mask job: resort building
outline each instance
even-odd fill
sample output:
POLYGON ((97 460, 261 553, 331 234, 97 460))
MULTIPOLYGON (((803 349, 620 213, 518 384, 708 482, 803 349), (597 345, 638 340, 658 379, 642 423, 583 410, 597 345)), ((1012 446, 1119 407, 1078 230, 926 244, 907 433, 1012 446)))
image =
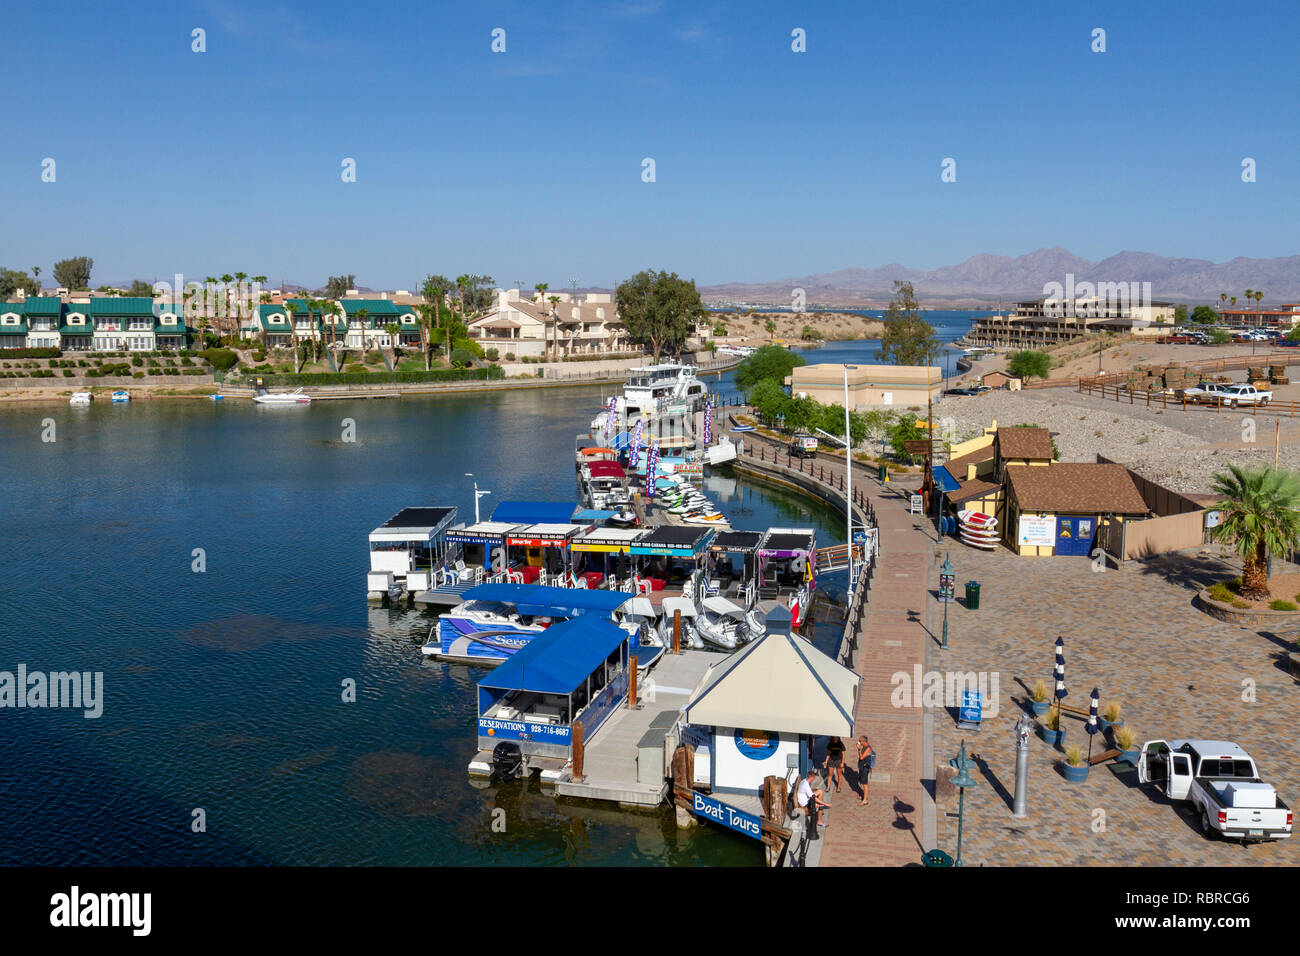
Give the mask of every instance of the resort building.
POLYGON ((182 307, 147 297, 87 297, 65 301, 59 297, 30 297, 21 302, 0 304, 0 348, 58 348, 69 351, 151 351, 157 349, 179 349, 185 347, 187 331, 182 307))
POLYGON ((626 332, 619 320, 611 295, 607 293, 591 293, 581 303, 566 293, 548 294, 545 300, 534 301, 522 297, 518 289, 499 290, 496 309, 469 324, 469 336, 485 347, 494 347, 521 357, 534 357, 554 352, 568 355, 615 351, 632 347, 626 332))
POLYGON ((352 349, 390 348, 396 345, 411 347, 420 345, 419 318, 413 307, 398 304, 390 299, 373 299, 346 298, 337 301, 343 312, 346 325, 346 347, 352 349), (398 326, 396 341, 389 327, 398 326))
POLYGON ((1054 345, 1101 332, 1159 335, 1174 324, 1175 303, 1129 301, 1128 296, 1091 296, 1067 299, 1051 297, 1018 302, 1011 314, 976 317, 966 338, 974 345, 1012 348, 1054 345))
MULTIPOLYGON (((858 365, 848 367, 848 402, 852 410, 877 406, 925 406, 928 400, 939 400, 943 385, 943 371, 938 366, 858 365)), ((845 404, 845 364, 814 364, 794 368, 787 380, 793 396, 807 396, 824 405, 845 404)))
POLYGON ((1283 303, 1275 309, 1249 308, 1238 309, 1232 308, 1218 310, 1224 323, 1235 327, 1268 328, 1287 330, 1300 322, 1300 303, 1283 303))

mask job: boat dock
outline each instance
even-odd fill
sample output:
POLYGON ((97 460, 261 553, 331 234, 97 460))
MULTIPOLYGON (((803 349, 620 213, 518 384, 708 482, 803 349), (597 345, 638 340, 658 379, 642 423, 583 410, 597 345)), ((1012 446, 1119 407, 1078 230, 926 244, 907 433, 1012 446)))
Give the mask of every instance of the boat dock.
POLYGON ((674 733, 681 710, 709 666, 726 658, 723 654, 688 649, 677 655, 667 653, 661 657, 639 692, 639 702, 635 709, 622 708, 608 720, 584 751, 581 779, 574 779, 571 767, 556 784, 555 796, 574 797, 644 807, 656 807, 664 801, 668 788, 665 754, 671 754, 674 748, 665 746, 665 740, 674 733))

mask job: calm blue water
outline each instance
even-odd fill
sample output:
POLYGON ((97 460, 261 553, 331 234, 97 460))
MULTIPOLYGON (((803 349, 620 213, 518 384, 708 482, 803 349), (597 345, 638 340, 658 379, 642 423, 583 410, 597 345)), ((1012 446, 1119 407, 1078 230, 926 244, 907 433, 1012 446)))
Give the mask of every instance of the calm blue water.
MULTIPOLYGON (((455 504, 472 520, 471 471, 491 493, 483 507, 507 498, 574 500, 573 437, 598 411, 603 390, 591 387, 396 401, 319 402, 305 408, 266 409, 248 403, 187 401, 0 407, 6 573, 0 596, 1 669, 104 671, 104 714, 96 721, 67 710, 0 710, 0 864, 578 864, 761 865, 756 844, 709 827, 678 832, 668 811, 636 813, 546 797, 521 784, 477 792, 467 782, 466 765, 474 750, 475 668, 424 662, 419 649, 433 619, 420 611, 368 609, 364 591, 367 532, 406 505, 455 504), (492 809, 506 808, 507 832, 492 832, 492 809), (357 681, 357 703, 341 702, 343 680, 357 681), (355 420, 356 444, 341 442, 343 419, 355 420), (190 830, 195 808, 205 811, 206 833, 190 830), (41 442, 45 418, 55 421, 57 441, 41 442), (206 573, 190 570, 198 547, 206 554, 206 573)), ((842 537, 838 515, 784 492, 722 478, 711 491, 741 528, 812 523, 825 544, 842 537)), ((823 628, 818 643, 834 643, 834 628, 823 628)))

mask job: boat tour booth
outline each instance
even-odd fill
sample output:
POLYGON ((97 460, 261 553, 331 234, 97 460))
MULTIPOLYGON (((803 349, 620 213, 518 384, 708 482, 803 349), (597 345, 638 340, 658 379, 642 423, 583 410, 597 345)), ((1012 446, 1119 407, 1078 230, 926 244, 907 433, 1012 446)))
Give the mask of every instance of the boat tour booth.
POLYGON ((795 628, 801 626, 806 618, 816 584, 815 570, 816 534, 814 529, 772 528, 767 530, 757 549, 760 597, 782 601, 790 608, 795 628))
POLYGON ((627 700, 629 684, 630 634, 597 616, 582 616, 551 627, 478 682, 477 752, 468 769, 471 779, 512 779, 525 773, 539 772, 543 783, 555 784, 572 758, 575 747, 589 743, 609 717, 627 700))
POLYGON ((367 591, 369 600, 397 599, 404 593, 413 593, 428 589, 434 568, 444 560, 447 549, 446 533, 457 517, 457 507, 406 507, 369 533, 369 570, 367 574, 367 591))
POLYGON ((788 791, 813 765, 814 742, 818 736, 837 736, 851 742, 861 677, 790 630, 791 618, 787 610, 778 606, 767 617, 768 632, 733 655, 719 658, 702 676, 683 709, 683 744, 692 751, 692 813, 759 840, 762 813, 761 790, 766 777, 780 777, 788 791))
POLYGON ((661 591, 670 586, 681 586, 704 567, 709 545, 717 531, 713 528, 697 525, 681 526, 662 526, 650 530, 631 545, 630 553, 636 560, 636 574, 649 584, 650 591, 661 591))
POLYGON ((507 522, 491 521, 480 521, 465 527, 449 529, 445 540, 450 544, 460 545, 463 564, 482 567, 488 574, 507 570, 506 536, 519 525, 507 522))
POLYGON ((645 529, 629 528, 593 527, 584 531, 573 539, 570 544, 575 575, 581 576, 600 574, 595 585, 588 579, 590 586, 598 586, 602 583, 617 586, 631 577, 633 568, 631 548, 649 532, 645 529))

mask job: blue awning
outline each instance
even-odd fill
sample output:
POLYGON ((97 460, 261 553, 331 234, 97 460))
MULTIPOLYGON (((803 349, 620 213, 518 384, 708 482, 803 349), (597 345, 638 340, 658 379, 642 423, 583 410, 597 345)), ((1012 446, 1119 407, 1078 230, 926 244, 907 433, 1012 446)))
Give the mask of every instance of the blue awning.
POLYGON ((479 683, 480 688, 529 691, 538 693, 569 694, 583 685, 589 675, 623 644, 629 640, 628 633, 608 622, 589 617, 573 619, 551 627, 516 652, 479 683))
POLYGON ((538 524, 568 524, 577 507, 572 503, 532 501, 502 501, 495 508, 491 517, 492 521, 527 525, 538 524))
POLYGON ((946 493, 954 491, 960 488, 960 484, 944 466, 939 466, 933 470, 934 478, 941 492, 946 493))
POLYGON ((577 613, 592 611, 611 612, 634 597, 626 592, 595 589, 554 587, 532 584, 486 583, 467 589, 462 595, 463 601, 480 600, 514 604, 524 613, 563 616, 568 612, 577 613), (525 606, 530 609, 523 612, 525 606))

